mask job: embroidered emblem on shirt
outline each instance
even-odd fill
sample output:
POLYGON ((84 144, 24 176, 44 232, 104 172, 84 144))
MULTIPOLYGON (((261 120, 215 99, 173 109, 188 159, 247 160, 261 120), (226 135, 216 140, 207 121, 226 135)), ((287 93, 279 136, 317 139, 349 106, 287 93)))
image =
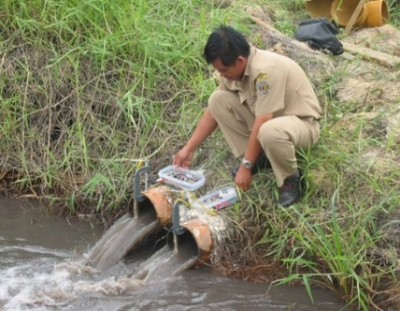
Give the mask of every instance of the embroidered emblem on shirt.
POLYGON ((267 95, 270 89, 270 87, 267 81, 265 80, 257 80, 256 85, 257 92, 258 92, 263 95, 267 95))
POLYGON ((267 95, 270 89, 270 87, 266 79, 267 79, 268 76, 267 73, 262 73, 258 75, 256 79, 256 86, 257 92, 264 96, 267 95))

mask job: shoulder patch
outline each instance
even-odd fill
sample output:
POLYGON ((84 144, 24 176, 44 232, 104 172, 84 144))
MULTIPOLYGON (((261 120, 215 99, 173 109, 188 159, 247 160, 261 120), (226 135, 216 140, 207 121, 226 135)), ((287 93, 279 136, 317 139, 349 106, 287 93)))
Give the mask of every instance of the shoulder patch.
POLYGON ((268 84, 267 77, 268 77, 267 73, 262 73, 258 75, 256 79, 256 88, 258 93, 264 96, 267 95, 270 89, 269 82, 268 84))
POLYGON ((270 89, 270 87, 268 81, 264 79, 261 79, 256 81, 256 86, 257 92, 264 96, 268 94, 270 89))

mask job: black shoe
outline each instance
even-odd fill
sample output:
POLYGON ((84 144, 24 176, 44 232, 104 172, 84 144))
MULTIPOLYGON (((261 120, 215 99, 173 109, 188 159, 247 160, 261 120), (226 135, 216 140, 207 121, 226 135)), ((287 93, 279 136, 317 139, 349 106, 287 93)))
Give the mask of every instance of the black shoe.
POLYGON ((288 177, 284 180, 284 184, 279 188, 278 187, 278 192, 279 196, 275 203, 276 206, 287 207, 295 203, 300 199, 302 192, 302 186, 301 182, 302 176, 302 172, 297 170, 296 174, 292 175, 288 177))
MULTIPOLYGON (((268 159, 265 155, 263 151, 259 156, 255 164, 252 168, 251 171, 252 175, 258 174, 260 170, 265 169, 271 168, 271 165, 268 159)), ((234 179, 240 167, 240 164, 232 169, 231 173, 233 177, 234 179)))

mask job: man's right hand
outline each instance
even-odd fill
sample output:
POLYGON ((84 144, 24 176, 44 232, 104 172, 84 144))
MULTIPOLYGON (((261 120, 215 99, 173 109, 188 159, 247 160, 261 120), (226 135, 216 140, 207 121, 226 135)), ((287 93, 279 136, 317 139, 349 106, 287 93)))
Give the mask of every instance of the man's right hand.
POLYGON ((175 165, 181 167, 187 168, 189 167, 194 155, 194 151, 190 151, 188 148, 184 147, 181 150, 176 153, 173 157, 173 165, 175 165))
POLYGON ((190 139, 180 151, 173 156, 173 164, 181 167, 188 168, 194 156, 194 152, 209 135, 219 126, 211 114, 207 107, 203 114, 190 139))

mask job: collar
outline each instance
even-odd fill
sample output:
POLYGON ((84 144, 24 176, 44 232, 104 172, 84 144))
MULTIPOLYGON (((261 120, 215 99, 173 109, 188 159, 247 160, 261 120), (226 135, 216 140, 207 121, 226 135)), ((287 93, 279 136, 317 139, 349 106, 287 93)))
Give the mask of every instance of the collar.
POLYGON ((257 49, 255 47, 251 46, 250 53, 247 62, 245 70, 242 78, 242 82, 243 82, 245 77, 248 76, 250 76, 250 64, 253 58, 257 52, 257 49))

